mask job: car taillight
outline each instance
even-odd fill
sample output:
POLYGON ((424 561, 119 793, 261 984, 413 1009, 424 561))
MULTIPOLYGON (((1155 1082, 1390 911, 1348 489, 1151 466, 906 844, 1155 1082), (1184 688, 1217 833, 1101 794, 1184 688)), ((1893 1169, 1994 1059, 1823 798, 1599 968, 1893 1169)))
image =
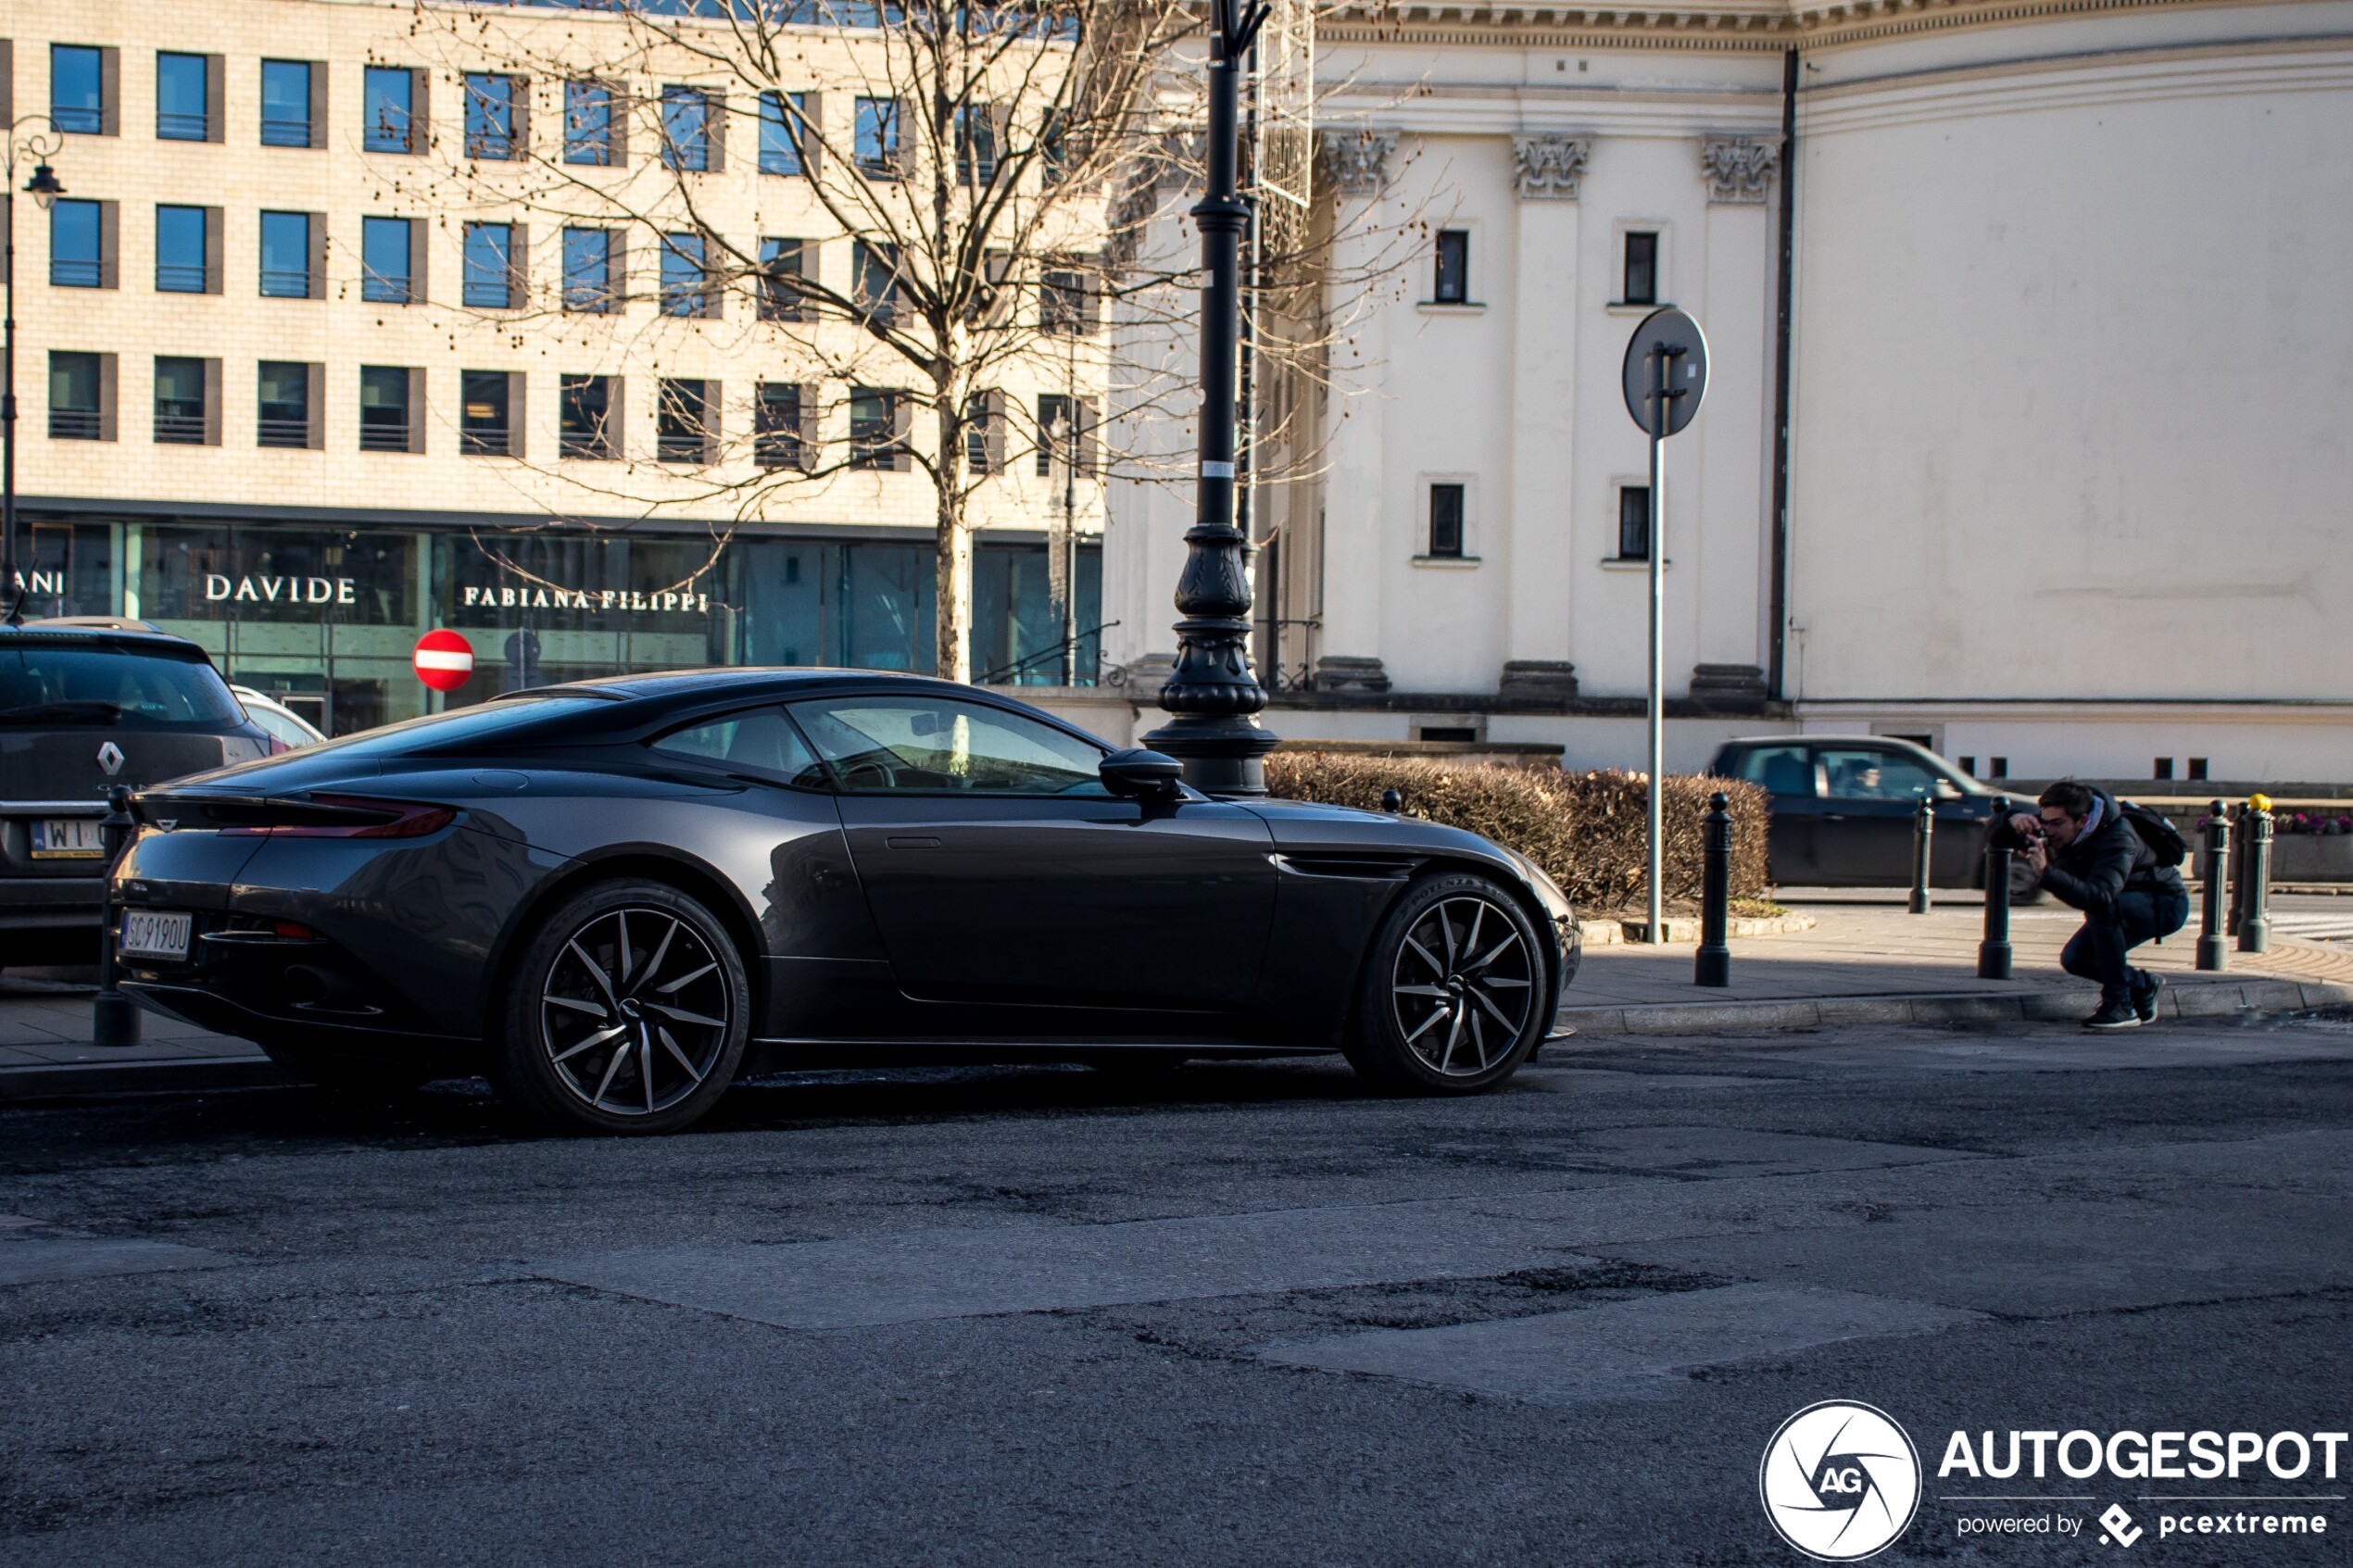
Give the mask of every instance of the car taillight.
POLYGON ((296 922, 279 921, 272 923, 271 930, 275 935, 291 940, 309 941, 318 939, 318 934, 309 928, 296 922))
POLYGON ((267 820, 225 826, 220 830, 224 836, 277 836, 325 838, 416 838, 435 833, 455 820, 454 809, 418 803, 324 795, 307 801, 269 802, 259 811, 267 820))

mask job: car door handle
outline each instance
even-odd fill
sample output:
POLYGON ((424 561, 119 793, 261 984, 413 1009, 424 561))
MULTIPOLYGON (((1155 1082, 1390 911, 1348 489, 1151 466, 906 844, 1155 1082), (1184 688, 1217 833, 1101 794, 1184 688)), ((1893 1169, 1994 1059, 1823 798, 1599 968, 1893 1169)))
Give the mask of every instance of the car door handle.
POLYGON ((892 849, 936 849, 941 847, 941 840, 936 836, 923 835, 894 835, 886 837, 886 847, 892 849))
POLYGON ((1822 820, 1830 822, 1843 822, 1847 820, 1845 813, 1825 813, 1822 820))

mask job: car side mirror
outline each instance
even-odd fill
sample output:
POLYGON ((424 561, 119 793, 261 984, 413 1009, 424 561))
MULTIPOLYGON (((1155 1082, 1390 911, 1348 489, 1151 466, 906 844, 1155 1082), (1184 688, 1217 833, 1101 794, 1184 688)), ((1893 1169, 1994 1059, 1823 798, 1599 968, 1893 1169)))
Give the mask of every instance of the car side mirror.
POLYGON ((1103 758, 1098 769, 1103 784, 1113 796, 1124 798, 1166 801, 1182 797, 1182 765, 1176 759, 1147 749, 1129 748, 1114 751, 1103 758))

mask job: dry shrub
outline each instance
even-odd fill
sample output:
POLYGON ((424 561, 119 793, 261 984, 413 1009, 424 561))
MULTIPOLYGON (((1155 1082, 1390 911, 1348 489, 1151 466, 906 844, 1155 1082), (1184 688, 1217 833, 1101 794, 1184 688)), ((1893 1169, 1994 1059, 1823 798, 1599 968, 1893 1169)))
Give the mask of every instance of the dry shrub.
MULTIPOLYGON (((1265 759, 1265 780, 1271 796, 1378 810, 1383 790, 1393 787, 1402 794, 1403 813, 1474 832, 1527 855, 1556 880, 1583 911, 1629 909, 1642 897, 1647 783, 1644 775, 1618 771, 1567 772, 1551 768, 1300 750, 1277 752, 1265 759)), ((1728 795, 1733 820, 1730 897, 1755 898, 1766 890, 1768 798, 1755 784, 1714 777, 1669 775, 1663 794, 1663 885, 1669 902, 1695 903, 1700 896, 1704 850, 1703 818, 1712 793, 1728 795)))

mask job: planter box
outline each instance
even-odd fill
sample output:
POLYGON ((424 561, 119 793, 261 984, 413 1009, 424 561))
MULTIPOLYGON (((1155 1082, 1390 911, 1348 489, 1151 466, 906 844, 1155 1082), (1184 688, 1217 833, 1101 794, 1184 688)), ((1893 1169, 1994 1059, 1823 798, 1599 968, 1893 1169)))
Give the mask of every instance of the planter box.
MULTIPOLYGON (((2353 881, 2353 835, 2276 835, 2271 846, 2271 879, 2282 883, 2353 881)), ((2236 841, 2233 847, 2234 858, 2240 848, 2236 841)))

